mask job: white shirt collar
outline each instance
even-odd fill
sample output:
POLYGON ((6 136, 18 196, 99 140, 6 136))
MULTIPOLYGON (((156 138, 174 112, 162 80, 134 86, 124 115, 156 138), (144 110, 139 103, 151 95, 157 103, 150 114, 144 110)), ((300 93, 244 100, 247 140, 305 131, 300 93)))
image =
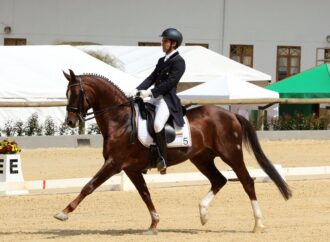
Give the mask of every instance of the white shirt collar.
POLYGON ((164 61, 165 62, 174 54, 179 51, 176 49, 174 50, 168 54, 166 54, 164 61))

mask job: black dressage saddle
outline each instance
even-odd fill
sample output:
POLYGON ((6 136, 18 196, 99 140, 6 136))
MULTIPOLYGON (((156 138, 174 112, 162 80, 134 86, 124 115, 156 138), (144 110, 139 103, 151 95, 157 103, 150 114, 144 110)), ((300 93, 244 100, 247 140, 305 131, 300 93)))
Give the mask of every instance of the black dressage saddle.
MULTIPOLYGON (((145 103, 142 98, 139 98, 135 100, 138 105, 139 111, 142 119, 146 120, 147 122, 147 130, 150 136, 155 140, 154 122, 155 114, 155 105, 149 103, 145 103)), ((173 119, 170 117, 167 121, 164 128, 165 128, 165 132, 166 142, 167 144, 173 142, 176 136, 173 119)))

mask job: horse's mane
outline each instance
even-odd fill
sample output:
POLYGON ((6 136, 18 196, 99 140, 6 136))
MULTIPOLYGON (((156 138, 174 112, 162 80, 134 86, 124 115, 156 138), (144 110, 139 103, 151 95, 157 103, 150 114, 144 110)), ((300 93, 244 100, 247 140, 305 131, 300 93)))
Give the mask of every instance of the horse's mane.
POLYGON ((82 75, 80 76, 94 77, 98 79, 99 80, 101 80, 108 84, 109 84, 115 87, 123 96, 127 97, 125 93, 119 86, 114 83, 108 78, 102 75, 93 73, 85 73, 82 75))

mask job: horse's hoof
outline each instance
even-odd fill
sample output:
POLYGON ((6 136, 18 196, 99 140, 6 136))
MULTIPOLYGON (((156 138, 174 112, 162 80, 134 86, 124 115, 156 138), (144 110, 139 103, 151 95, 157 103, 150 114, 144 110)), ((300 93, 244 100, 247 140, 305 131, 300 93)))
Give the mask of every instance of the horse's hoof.
POLYGON ((201 224, 204 225, 207 223, 208 219, 208 211, 207 207, 206 207, 199 205, 200 215, 201 224))
POLYGON ((253 233, 260 233, 264 232, 265 228, 265 226, 261 223, 257 223, 259 224, 255 224, 255 226, 253 230, 253 233))
POLYGON ((158 230, 154 228, 153 229, 151 228, 149 229, 142 234, 145 235, 157 235, 158 234, 158 230))
POLYGON ((55 218, 61 221, 65 221, 68 220, 68 215, 62 212, 60 212, 56 214, 55 213, 54 218, 55 218))

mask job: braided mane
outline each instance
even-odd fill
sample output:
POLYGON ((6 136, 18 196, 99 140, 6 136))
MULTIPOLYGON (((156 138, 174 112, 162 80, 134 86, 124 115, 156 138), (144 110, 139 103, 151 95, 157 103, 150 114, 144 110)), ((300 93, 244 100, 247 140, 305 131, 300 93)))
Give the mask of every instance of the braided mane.
POLYGON ((111 81, 111 80, 104 76, 99 74, 91 73, 85 73, 82 75, 80 76, 94 77, 99 79, 97 80, 102 80, 106 82, 106 83, 111 85, 115 87, 118 91, 126 97, 127 97, 123 90, 116 84, 111 81))

